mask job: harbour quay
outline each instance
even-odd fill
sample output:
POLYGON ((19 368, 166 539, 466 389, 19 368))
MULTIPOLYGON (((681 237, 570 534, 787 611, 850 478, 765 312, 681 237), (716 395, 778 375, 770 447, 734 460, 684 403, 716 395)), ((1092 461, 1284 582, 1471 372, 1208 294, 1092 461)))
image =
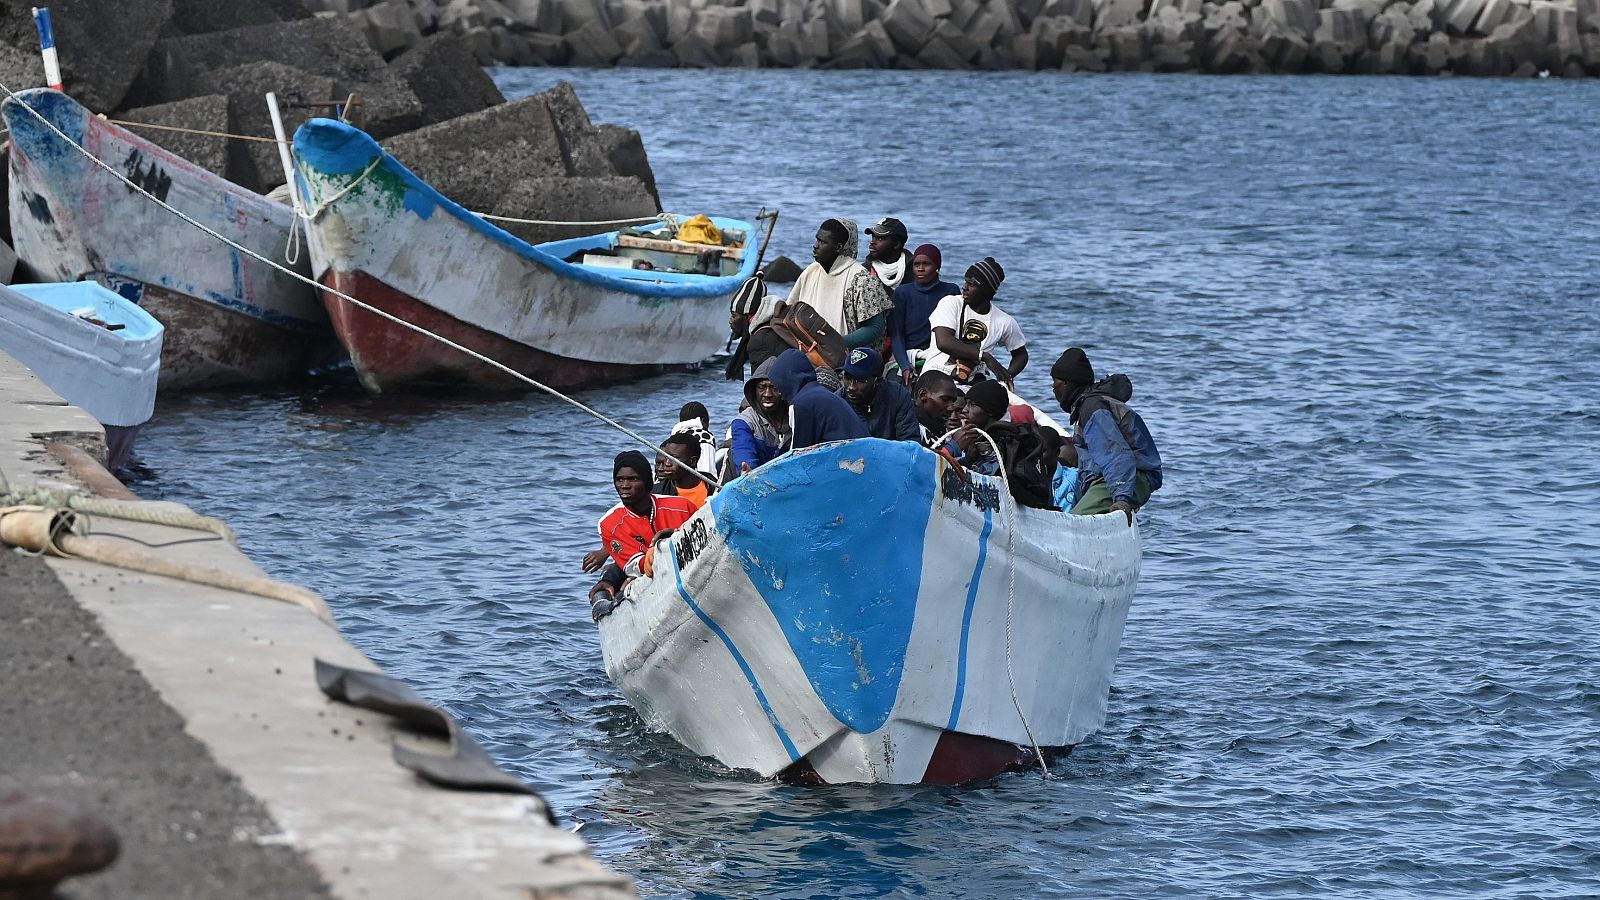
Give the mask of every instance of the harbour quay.
POLYGON ((62 885, 74 897, 344 897, 619 898, 637 896, 629 878, 605 870, 536 793, 466 752, 449 757, 452 742, 418 727, 417 702, 374 701, 390 683, 320 615, 293 602, 186 580, 222 580, 295 598, 310 593, 271 581, 223 534, 138 519, 198 520, 179 504, 139 502, 99 466, 106 449, 100 423, 62 400, 13 358, 0 354, 0 469, 7 485, 0 533, 14 541, 12 512, 46 496, 75 498, 52 507, 76 516, 72 538, 58 519, 52 537, 89 554, 121 554, 137 566, 173 572, 179 578, 7 546, 0 557, 0 781, 0 894, 19 884, 17 866, 56 874, 106 866, 62 885))

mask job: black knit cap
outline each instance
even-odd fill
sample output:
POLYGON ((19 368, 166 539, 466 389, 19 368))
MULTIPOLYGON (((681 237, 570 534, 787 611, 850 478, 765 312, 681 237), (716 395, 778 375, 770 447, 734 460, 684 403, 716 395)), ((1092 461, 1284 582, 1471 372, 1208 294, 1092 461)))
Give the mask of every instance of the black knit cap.
POLYGON ((1088 385, 1094 383, 1094 373, 1092 365, 1084 350, 1078 347, 1070 347, 1060 355, 1050 369, 1051 376, 1069 384, 1080 385, 1088 385))
POLYGON ((624 468, 633 469, 643 480, 650 480, 653 473, 653 468, 647 457, 641 452, 634 450, 629 450, 618 454, 615 459, 613 469, 613 479, 624 468))
POLYGON ((1009 394, 1004 385, 995 380, 985 380, 979 382, 969 389, 966 396, 967 401, 974 403, 995 419, 1000 419, 1006 414, 1010 406, 1009 394))
POLYGON ((986 286, 991 293, 996 293, 1005 276, 1004 270, 993 257, 987 257, 969 267, 964 276, 986 286))

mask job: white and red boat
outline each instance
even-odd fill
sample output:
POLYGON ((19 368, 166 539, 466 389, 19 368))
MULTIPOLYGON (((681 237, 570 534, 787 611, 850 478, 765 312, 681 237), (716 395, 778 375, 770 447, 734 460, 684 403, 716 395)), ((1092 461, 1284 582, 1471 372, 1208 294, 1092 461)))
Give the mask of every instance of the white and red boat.
MULTIPOLYGON (((304 200, 311 212, 306 229, 314 273, 320 283, 555 387, 574 387, 696 366, 714 352, 727 336, 728 298, 756 268, 755 227, 744 221, 712 217, 724 243, 713 245, 675 241, 669 224, 535 245, 523 241, 455 203, 408 170, 365 133, 345 123, 315 118, 296 131, 294 147, 304 200)), ((524 389, 524 383, 431 338, 325 291, 324 301, 335 331, 367 389, 380 393, 408 383, 464 383, 488 389, 524 389)))
POLYGON ((652 575, 632 580, 598 626, 608 675, 648 724, 730 767, 805 782, 961 783, 1036 762, 1035 748, 1061 750, 1083 741, 1104 722, 1111 678, 1141 564, 1140 534, 1120 512, 1086 517, 1017 505, 1001 479, 958 472, 945 458, 912 443, 867 439, 821 445, 785 455, 728 483, 680 529, 657 545, 652 575))
MULTIPOLYGON (((95 280, 142 307, 166 327, 160 376, 162 391, 276 383, 299 374, 337 354, 327 320, 312 287, 196 229, 132 189, 62 139, 50 125, 160 199, 230 239, 271 259, 283 261, 294 215, 289 207, 236 185, 94 114, 58 90, 36 89, 19 92, 0 106, 11 137, 9 205, 16 255, 44 280, 64 282, 95 280)), ((309 277, 305 256, 287 268, 309 277)))

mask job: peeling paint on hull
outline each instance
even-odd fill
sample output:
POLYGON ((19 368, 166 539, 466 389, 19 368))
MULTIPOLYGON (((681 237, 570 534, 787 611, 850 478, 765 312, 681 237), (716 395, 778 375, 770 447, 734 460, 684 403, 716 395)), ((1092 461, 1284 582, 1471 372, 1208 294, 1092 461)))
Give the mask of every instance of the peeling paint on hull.
MULTIPOLYGON (((433 339, 360 308, 331 293, 322 294, 332 324, 365 387, 376 394, 402 384, 464 384, 490 391, 528 391, 527 384, 433 339)), ((364 272, 344 273, 328 272, 321 279, 325 285, 491 358, 551 387, 566 389, 643 377, 684 366, 608 364, 560 358, 452 317, 413 297, 407 296, 364 272)))
MULTIPOLYGON (((281 382, 337 351, 335 342, 313 289, 198 230, 131 189, 69 146, 21 105, 28 104, 93 155, 204 225, 269 259, 282 261, 294 213, 286 206, 232 184, 158 146, 97 117, 58 91, 23 91, 0 106, 12 136, 9 201, 17 255, 44 279, 59 281, 97 280, 147 309, 166 327, 160 387, 165 391, 281 382)), ((303 247, 299 263, 290 268, 309 278, 309 267, 303 247)))

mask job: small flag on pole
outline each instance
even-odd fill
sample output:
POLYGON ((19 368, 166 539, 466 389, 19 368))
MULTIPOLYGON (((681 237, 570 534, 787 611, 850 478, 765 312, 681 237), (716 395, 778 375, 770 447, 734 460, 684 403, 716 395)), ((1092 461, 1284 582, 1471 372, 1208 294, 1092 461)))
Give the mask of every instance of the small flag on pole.
POLYGON ((47 84, 49 88, 60 91, 63 86, 48 8, 33 7, 32 12, 39 36, 47 84))

